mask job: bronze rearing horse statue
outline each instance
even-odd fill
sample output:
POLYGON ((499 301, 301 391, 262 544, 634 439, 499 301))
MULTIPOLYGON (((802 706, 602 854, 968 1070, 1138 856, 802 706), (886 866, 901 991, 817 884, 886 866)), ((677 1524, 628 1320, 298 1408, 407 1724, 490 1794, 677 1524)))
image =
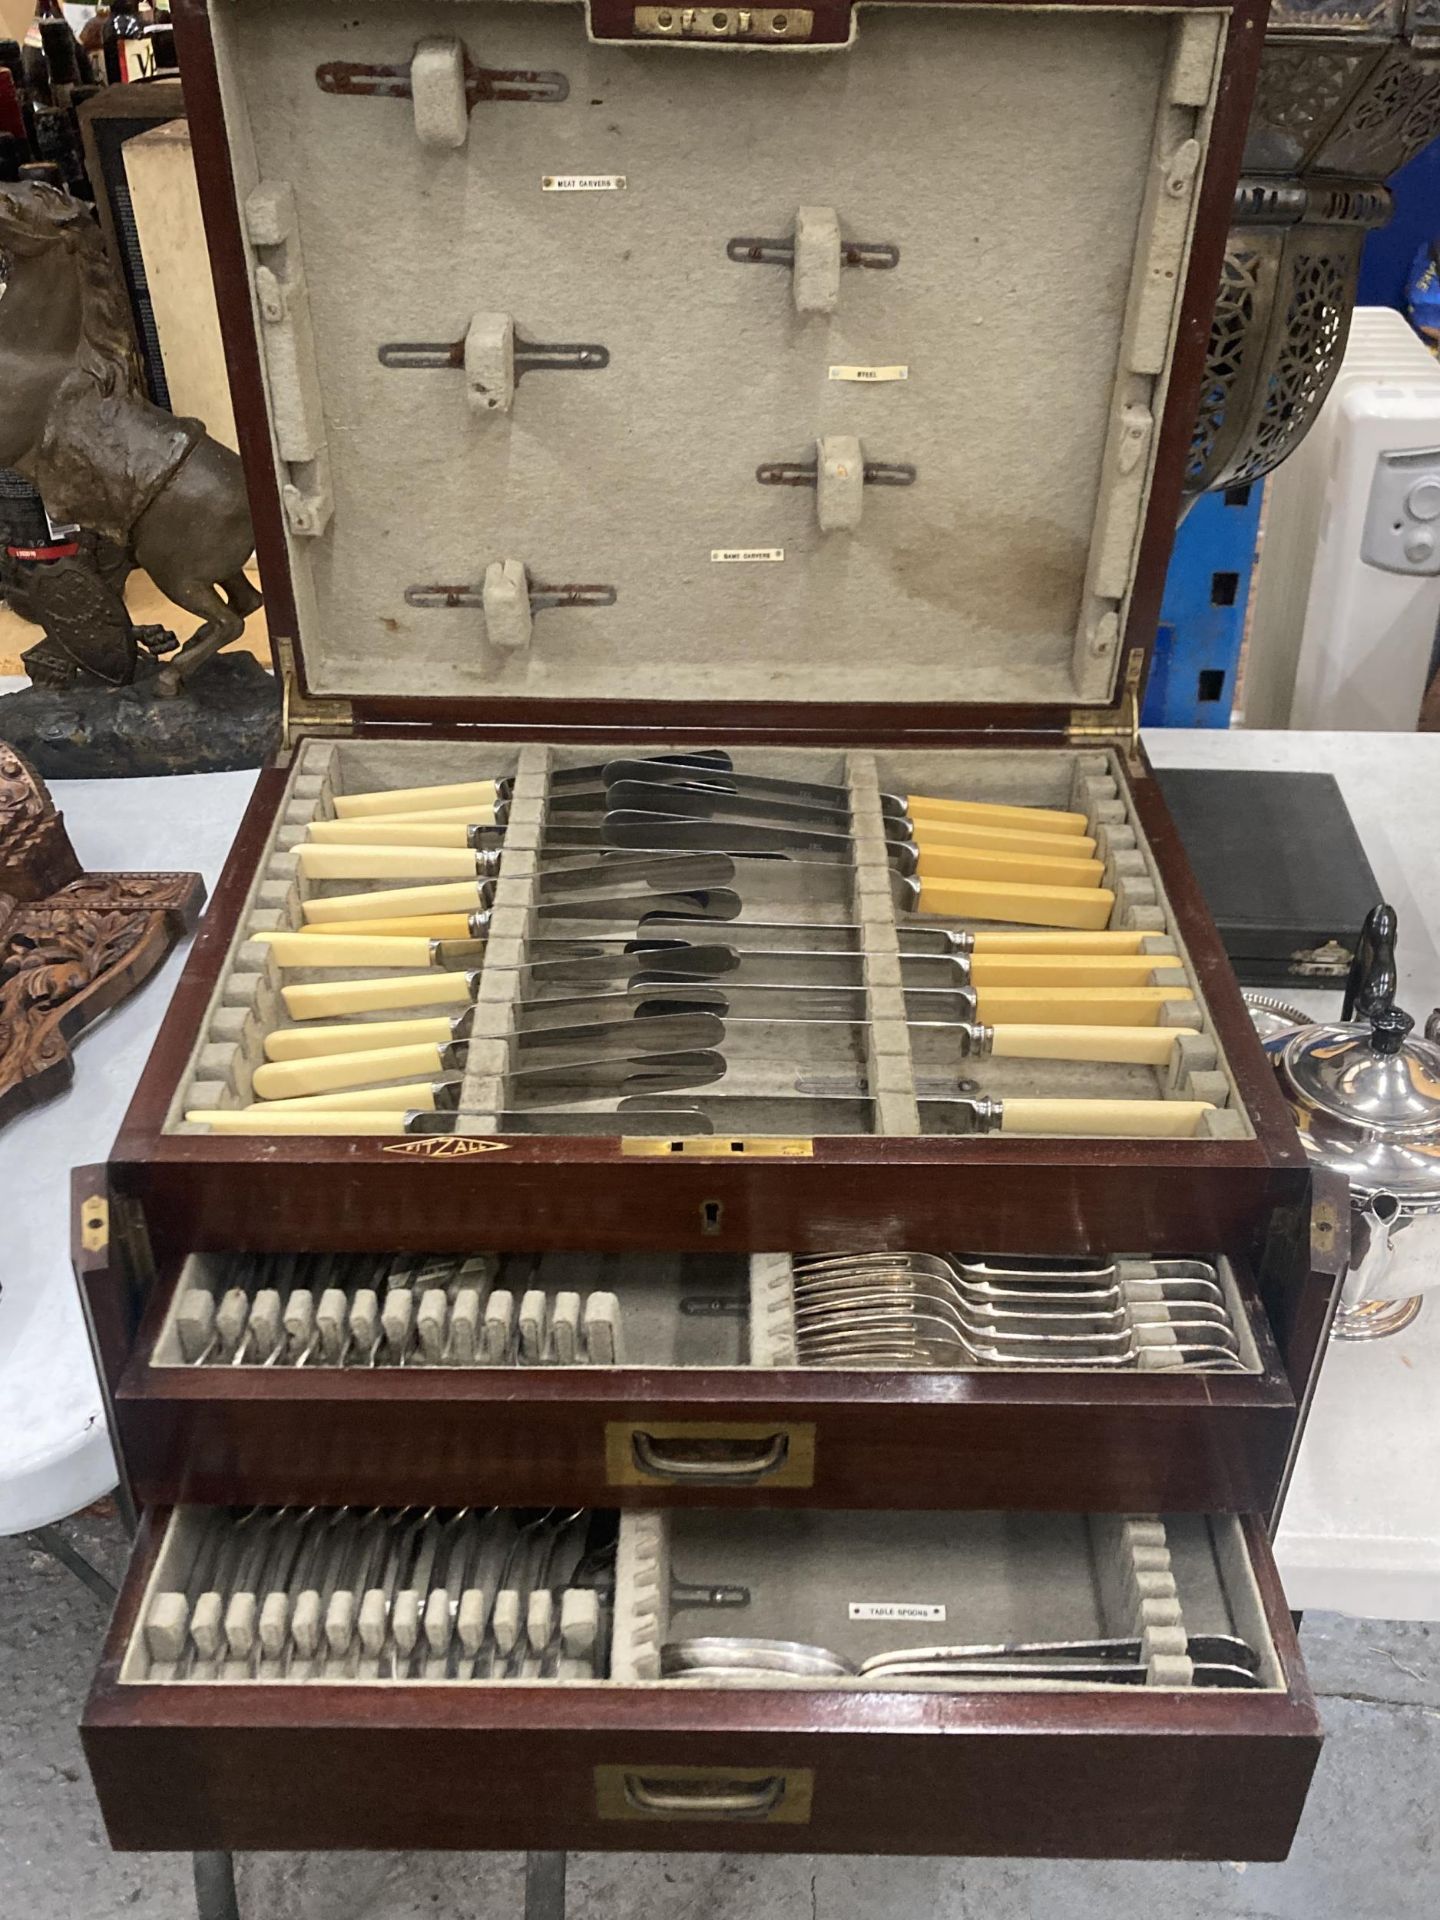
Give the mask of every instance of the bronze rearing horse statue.
POLYGON ((241 463, 236 454, 206 434, 202 423, 165 412, 146 399, 121 291, 91 214, 81 203, 47 184, 0 184, 0 246, 6 283, 0 298, 0 465, 17 471, 37 489, 54 520, 77 523, 121 543, 168 598, 204 622, 159 675, 160 691, 175 693, 184 677, 240 634, 262 598, 242 571, 254 547, 241 463))

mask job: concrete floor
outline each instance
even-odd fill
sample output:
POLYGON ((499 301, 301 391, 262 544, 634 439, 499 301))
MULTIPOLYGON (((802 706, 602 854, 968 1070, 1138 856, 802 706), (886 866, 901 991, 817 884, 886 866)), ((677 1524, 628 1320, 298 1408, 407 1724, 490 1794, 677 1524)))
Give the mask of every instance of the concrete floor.
MULTIPOLYGON (((1313 1615, 1301 1634, 1311 1676, 1322 1705, 1329 1737, 1293 1857, 1283 1866, 1127 1864, 799 1856, 758 1862, 725 1855, 582 1855, 571 1859, 569 1911, 580 1920, 876 1920, 889 1915, 946 1920, 1128 1920, 1131 1915, 1163 1920, 1435 1920, 1440 1895, 1440 1627, 1313 1615)), ((103 1628, 104 1608, 73 1577, 17 1539, 0 1540, 0 1917, 18 1920, 192 1920, 188 1858, 110 1854, 74 1731, 103 1628)), ((318 1855, 247 1857, 240 1865, 242 1920, 521 1920, 522 1862, 518 1855, 318 1855)), ((124 1562, 123 1540, 114 1521, 82 1517, 66 1529, 73 1541, 113 1576, 124 1562)))

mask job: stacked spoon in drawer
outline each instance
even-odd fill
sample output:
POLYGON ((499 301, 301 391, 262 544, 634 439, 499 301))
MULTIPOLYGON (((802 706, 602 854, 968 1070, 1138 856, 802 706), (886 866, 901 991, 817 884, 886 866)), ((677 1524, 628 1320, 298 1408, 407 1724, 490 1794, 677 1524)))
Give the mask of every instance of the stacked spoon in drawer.
POLYGON ((169 1543, 144 1615, 145 1678, 152 1681, 494 1680, 589 1679, 605 1675, 613 1594, 614 1530, 589 1512, 341 1508, 331 1509, 187 1509, 188 1539, 169 1543))
POLYGON ((528 1259, 519 1285, 510 1285, 509 1263, 488 1255, 464 1259, 455 1256, 289 1254, 235 1256, 220 1281, 186 1286, 176 1305, 175 1330, 181 1357, 189 1365, 292 1367, 615 1365, 623 1362, 622 1314, 618 1295, 609 1289, 550 1288, 532 1283, 543 1278, 539 1257, 528 1259))
POLYGON ((967 1057, 1174 1070, 1197 1033, 1191 987, 1173 945, 1147 932, 1109 926, 1115 901, 1084 812, 880 793, 875 820, 856 819, 849 789, 734 769, 722 754, 694 755, 554 770, 536 860, 532 910, 540 932, 505 966, 487 948, 511 799, 506 780, 336 795, 334 818, 312 820, 297 855, 303 925, 266 936, 275 967, 340 975, 283 987, 288 1024, 269 1033, 246 1107, 191 1109, 186 1119, 232 1133, 445 1132, 483 1115, 482 1131, 749 1133, 886 1131, 876 1119, 874 937, 860 906, 847 917, 785 918, 804 885, 882 879, 897 973, 886 1004, 913 1057, 913 1111, 920 1131, 1186 1137, 1203 1129, 1214 1103, 1194 1098, 985 1098, 958 1070, 967 1057), (466 1095, 485 970, 511 975, 496 1096, 466 1095), (363 879, 364 892, 318 890, 363 879))

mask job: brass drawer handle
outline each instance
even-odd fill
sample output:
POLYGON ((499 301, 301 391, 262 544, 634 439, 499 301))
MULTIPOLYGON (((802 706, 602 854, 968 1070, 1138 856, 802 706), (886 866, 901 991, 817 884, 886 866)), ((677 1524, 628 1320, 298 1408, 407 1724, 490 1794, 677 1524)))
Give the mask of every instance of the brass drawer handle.
POLYGON ((755 1781, 738 1781, 717 1777, 711 1781, 671 1782, 627 1772, 624 1778, 626 1796, 632 1806, 642 1814, 675 1817, 742 1819, 766 1819, 781 1803, 787 1786, 784 1774, 755 1781))
POLYGON ((631 1440, 636 1467, 645 1474, 680 1481, 733 1482, 759 1479, 783 1469, 791 1450, 789 1435, 782 1430, 759 1442, 718 1438, 701 1440, 660 1439, 645 1430, 636 1429, 631 1440))
POLYGON ((800 1825, 810 1822, 814 1792, 814 1771, 807 1767, 791 1767, 778 1771, 767 1767, 670 1765, 643 1767, 610 1764, 595 1768, 597 1813, 601 1819, 627 1821, 718 1821, 800 1825))
POLYGON ((764 1482, 767 1488, 809 1488, 814 1486, 816 1438, 814 1422, 786 1420, 782 1426, 769 1421, 675 1421, 653 1418, 643 1421, 610 1421, 605 1428, 606 1479, 616 1488, 672 1485, 739 1490, 764 1482))

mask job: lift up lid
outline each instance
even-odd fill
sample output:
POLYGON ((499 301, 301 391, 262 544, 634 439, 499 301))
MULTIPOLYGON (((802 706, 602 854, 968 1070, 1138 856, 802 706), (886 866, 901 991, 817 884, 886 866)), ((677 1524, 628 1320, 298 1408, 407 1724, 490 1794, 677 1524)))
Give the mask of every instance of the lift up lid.
POLYGON ((1064 731, 1115 706, 1152 638, 1259 39, 1256 7, 973 4, 963 1, 736 11, 545 1, 187 0, 179 15, 187 88, 273 634, 303 693, 365 724, 558 730, 603 726, 864 739, 910 729, 1064 731))

